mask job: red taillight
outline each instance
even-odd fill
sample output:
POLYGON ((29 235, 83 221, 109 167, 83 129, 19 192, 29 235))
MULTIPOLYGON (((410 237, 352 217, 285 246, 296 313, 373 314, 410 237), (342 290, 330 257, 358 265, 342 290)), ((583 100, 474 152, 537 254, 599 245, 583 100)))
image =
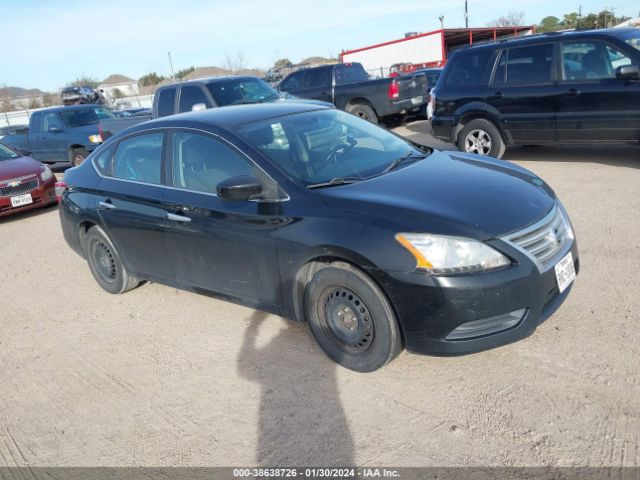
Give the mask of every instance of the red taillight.
POLYGON ((61 199, 64 192, 68 187, 68 185, 63 181, 59 181, 55 183, 55 192, 57 201, 60 202, 61 199))
POLYGON ((436 96, 434 90, 432 89, 430 93, 430 97, 429 101, 430 107, 432 110, 432 112, 435 111, 436 101, 436 96))
POLYGON ((400 93, 399 91, 399 87, 398 83, 394 80, 389 84, 388 93, 388 97, 391 99, 395 99, 399 98, 400 93))

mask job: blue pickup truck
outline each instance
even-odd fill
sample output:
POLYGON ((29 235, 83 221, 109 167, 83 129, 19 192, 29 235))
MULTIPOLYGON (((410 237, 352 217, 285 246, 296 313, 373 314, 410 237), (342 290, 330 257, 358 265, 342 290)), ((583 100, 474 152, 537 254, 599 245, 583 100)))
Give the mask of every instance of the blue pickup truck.
POLYGON ((55 107, 36 111, 31 114, 28 129, 2 137, 1 143, 11 147, 44 163, 69 162, 74 166, 78 165, 106 138, 124 129, 147 120, 151 117, 138 116, 118 118, 108 109, 100 105, 78 105, 74 106, 55 107))

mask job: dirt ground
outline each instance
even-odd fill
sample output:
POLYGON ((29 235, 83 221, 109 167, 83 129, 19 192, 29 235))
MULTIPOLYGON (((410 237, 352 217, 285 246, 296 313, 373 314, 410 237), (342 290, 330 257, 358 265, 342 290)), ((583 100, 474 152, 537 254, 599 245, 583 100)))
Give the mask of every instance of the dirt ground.
MULTIPOLYGON (((303 465, 416 466, 539 465, 640 466, 640 148, 635 146, 607 147, 534 147, 508 150, 506 158, 537 172, 553 186, 571 214, 579 243, 582 270, 571 295, 561 309, 530 338, 502 348, 464 357, 441 358, 404 354, 374 374, 357 374, 336 366, 318 349, 305 326, 239 306, 152 283, 120 296, 108 295, 96 285, 85 262, 69 249, 62 238, 56 207, 0 220, 0 273, 3 278, 0 317, 0 466, 192 466, 303 465)), ((397 130, 413 139, 426 141, 424 121, 397 130)))

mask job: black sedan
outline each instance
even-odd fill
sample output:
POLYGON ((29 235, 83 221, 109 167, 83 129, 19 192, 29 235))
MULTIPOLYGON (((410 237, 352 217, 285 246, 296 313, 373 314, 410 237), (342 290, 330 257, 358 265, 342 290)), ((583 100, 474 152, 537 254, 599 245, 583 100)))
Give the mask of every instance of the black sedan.
POLYGON ((469 154, 440 152, 406 140, 348 113, 317 105, 290 102, 220 108, 168 117, 137 125, 108 139, 80 166, 66 171, 60 208, 64 236, 71 247, 86 259, 98 284, 110 293, 123 293, 146 279, 202 293, 208 293, 308 323, 321 348, 338 363, 356 371, 374 371, 393 359, 404 346, 411 352, 447 355, 474 352, 511 342, 531 334, 566 299, 578 269, 578 254, 572 226, 563 207, 548 185, 529 171, 507 162, 469 154))

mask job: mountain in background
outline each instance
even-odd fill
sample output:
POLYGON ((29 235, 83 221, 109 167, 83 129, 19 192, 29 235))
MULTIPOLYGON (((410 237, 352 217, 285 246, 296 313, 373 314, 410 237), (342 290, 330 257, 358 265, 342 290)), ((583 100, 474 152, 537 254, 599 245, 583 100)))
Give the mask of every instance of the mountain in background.
POLYGON ((11 98, 27 96, 40 96, 46 93, 38 89, 27 89, 19 87, 10 87, 4 86, 6 87, 0 87, 0 97, 11 97, 11 98))

